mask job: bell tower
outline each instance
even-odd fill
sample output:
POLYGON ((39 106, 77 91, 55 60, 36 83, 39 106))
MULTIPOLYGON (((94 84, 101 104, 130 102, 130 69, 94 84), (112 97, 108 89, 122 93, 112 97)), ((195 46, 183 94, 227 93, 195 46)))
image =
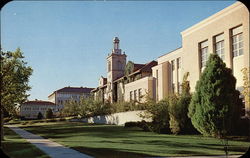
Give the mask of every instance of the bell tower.
POLYGON ((108 55, 107 60, 107 94, 108 98, 112 103, 114 100, 114 93, 117 93, 115 89, 113 88, 115 87, 113 81, 114 81, 119 78, 123 76, 124 74, 125 67, 126 63, 126 55, 124 52, 123 54, 121 53, 122 51, 120 48, 119 43, 120 41, 118 37, 115 37, 113 40, 113 48, 110 54, 108 55))

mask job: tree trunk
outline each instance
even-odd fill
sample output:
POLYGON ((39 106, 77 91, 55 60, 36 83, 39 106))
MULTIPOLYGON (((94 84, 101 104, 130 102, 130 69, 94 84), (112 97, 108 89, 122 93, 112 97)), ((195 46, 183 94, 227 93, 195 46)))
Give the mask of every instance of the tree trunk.
POLYGON ((1 124, 0 131, 0 148, 2 148, 2 142, 4 133, 3 132, 3 121, 4 123, 3 116, 2 109, 0 109, 0 126, 1 124))

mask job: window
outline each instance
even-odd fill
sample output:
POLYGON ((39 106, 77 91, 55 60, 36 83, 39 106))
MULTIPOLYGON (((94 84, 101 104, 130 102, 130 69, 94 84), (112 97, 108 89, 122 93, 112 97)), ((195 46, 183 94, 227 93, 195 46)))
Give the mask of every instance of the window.
POLYGON ((203 41, 205 42, 201 42, 200 45, 200 58, 201 62, 200 60, 201 65, 201 68, 205 67, 206 63, 208 59, 208 41, 203 41))
POLYGON ((171 61, 172 70, 173 72, 175 68, 174 61, 174 60, 171 61))
POLYGON ((158 81, 159 83, 158 74, 158 70, 156 70, 156 98, 158 101, 158 83, 159 85, 158 81))
POLYGON ((172 83, 172 91, 174 94, 175 90, 175 85, 176 84, 172 83))
POLYGON ((111 61, 109 61, 108 64, 108 72, 111 71, 111 61))
POLYGON ((215 53, 223 60, 225 59, 224 50, 224 34, 220 34, 214 37, 214 45, 215 53))
POLYGON ((177 69, 180 69, 181 67, 181 58, 179 58, 181 57, 177 58, 177 69))
POLYGON ((177 91, 179 95, 181 92, 181 85, 179 81, 177 84, 177 91))
POLYGON ((137 90, 134 90, 134 99, 136 102, 137 98, 137 90))
POLYGON ((141 89, 142 91, 141 87, 139 90, 138 88, 138 100, 141 101, 142 95, 141 89))
POLYGON ((134 100, 133 99, 133 91, 130 91, 130 101, 134 100))
POLYGON ((237 57, 238 56, 243 55, 243 39, 242 26, 239 26, 239 27, 232 29, 232 47, 233 57, 237 57))

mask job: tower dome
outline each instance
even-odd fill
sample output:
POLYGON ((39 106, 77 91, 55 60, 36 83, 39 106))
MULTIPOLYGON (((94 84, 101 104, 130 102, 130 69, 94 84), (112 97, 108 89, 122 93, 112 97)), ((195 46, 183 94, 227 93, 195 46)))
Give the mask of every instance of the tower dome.
POLYGON ((114 43, 119 43, 119 41, 120 41, 118 37, 114 37, 113 40, 114 43))

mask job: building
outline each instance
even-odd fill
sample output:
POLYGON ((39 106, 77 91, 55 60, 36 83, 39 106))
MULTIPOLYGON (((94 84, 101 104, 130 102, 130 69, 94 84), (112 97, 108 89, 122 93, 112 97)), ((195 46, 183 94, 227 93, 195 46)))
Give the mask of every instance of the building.
MULTIPOLYGON (((153 61, 146 64, 137 64, 130 62, 126 63, 126 55, 121 53, 121 49, 119 49, 119 40, 116 36, 113 41, 114 47, 111 53, 107 58, 107 78, 101 77, 99 80, 99 86, 91 92, 94 92, 95 99, 108 100, 112 102, 126 101, 130 101, 134 100, 139 101, 144 101, 142 97, 146 94, 158 101, 163 99, 172 93, 181 93, 181 85, 184 74, 188 72, 191 91, 194 92, 196 83, 205 67, 210 53, 217 53, 226 64, 226 66, 232 69, 233 73, 237 80, 236 87, 241 92, 243 88, 243 73, 240 71, 244 68, 250 68, 249 41, 249 12, 246 6, 240 2, 237 2, 222 10, 202 21, 181 32, 182 40, 182 47, 176 49, 161 56, 157 60, 157 62, 153 61)), ((245 104, 245 110, 250 112, 250 105, 245 104)))
MULTIPOLYGON (((170 93, 178 93, 181 89, 180 85, 184 73, 189 72, 189 78, 191 91, 194 91, 196 83, 199 79, 208 59, 210 53, 217 53, 226 64, 226 66, 233 70, 233 75, 237 78, 236 88, 241 92, 243 88, 243 73, 240 71, 244 68, 249 68, 250 66, 249 59, 250 61, 249 50, 249 12, 246 6, 240 2, 237 2, 232 5, 222 10, 202 21, 181 32, 182 40, 182 47, 177 49, 162 56, 157 59, 158 65, 152 68, 153 70, 153 76, 156 80, 156 85, 155 92, 156 100, 160 100, 167 96, 170 93)), ((249 105, 246 105, 245 110, 249 111, 250 109, 249 105)))
POLYGON ((58 104, 61 110, 63 108, 65 103, 70 101, 71 100, 75 100, 73 101, 79 102, 81 97, 86 98, 90 96, 91 95, 90 91, 94 89, 93 88, 81 87, 66 87, 62 88, 53 92, 53 93, 48 96, 48 100, 56 104, 57 106, 58 104))
POLYGON ((51 109, 53 113, 54 114, 56 115, 57 114, 59 110, 59 106, 58 106, 52 102, 39 100, 34 100, 36 101, 28 101, 20 105, 20 116, 25 118, 28 119, 36 119, 38 116, 39 111, 43 116, 44 118, 45 116, 45 114, 48 109, 51 109))
POLYGON ((153 84, 152 69, 150 69, 154 66, 158 64, 155 60, 148 63, 144 64, 140 64, 134 63, 130 61, 126 64, 126 57, 127 57, 125 53, 120 53, 123 51, 119 47, 119 43, 120 41, 118 37, 113 38, 113 48, 110 54, 108 54, 107 61, 107 79, 102 76, 100 77, 98 87, 91 91, 93 92, 95 100, 107 101, 111 102, 134 101, 141 101, 142 96, 146 94, 153 95, 152 84, 153 84))

